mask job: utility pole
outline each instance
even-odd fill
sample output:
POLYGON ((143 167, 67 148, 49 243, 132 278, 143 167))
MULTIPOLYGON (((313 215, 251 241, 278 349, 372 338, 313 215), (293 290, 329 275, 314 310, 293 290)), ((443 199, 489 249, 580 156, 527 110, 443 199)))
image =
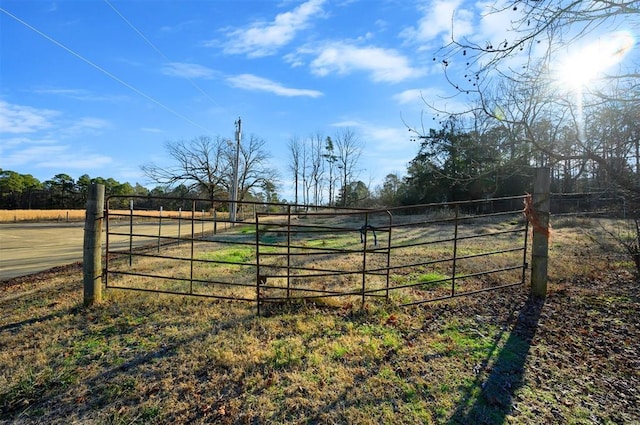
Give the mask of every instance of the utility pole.
POLYGON ((236 218, 238 195, 238 189, 239 181, 238 183, 239 165, 240 146, 241 140, 241 120, 239 117, 235 124, 236 128, 235 135, 236 141, 236 145, 235 160, 233 170, 233 174, 232 199, 230 211, 230 218, 231 222, 236 223, 236 218))

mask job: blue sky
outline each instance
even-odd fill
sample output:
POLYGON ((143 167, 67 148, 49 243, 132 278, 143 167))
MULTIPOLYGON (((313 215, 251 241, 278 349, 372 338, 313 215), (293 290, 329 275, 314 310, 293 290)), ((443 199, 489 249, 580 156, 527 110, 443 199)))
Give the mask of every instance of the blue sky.
POLYGON ((0 0, 0 167, 46 180, 59 173, 108 177, 124 182, 149 184, 139 167, 145 163, 168 164, 165 141, 188 140, 204 135, 233 138, 235 121, 241 116, 244 133, 263 138, 281 175, 280 193, 287 197, 291 193, 287 144, 294 135, 303 139, 319 133, 330 137, 346 126, 354 131, 364 146, 358 179, 376 186, 391 172, 402 174, 419 149, 404 124, 419 126, 424 105, 421 96, 434 102, 455 103, 465 99, 441 100, 448 89, 439 63, 433 61, 433 54, 450 36, 453 12, 457 34, 479 40, 500 39, 513 15, 485 15, 489 3, 453 1, 365 0, 252 1, 246 0, 86 0, 78 1, 0 0))

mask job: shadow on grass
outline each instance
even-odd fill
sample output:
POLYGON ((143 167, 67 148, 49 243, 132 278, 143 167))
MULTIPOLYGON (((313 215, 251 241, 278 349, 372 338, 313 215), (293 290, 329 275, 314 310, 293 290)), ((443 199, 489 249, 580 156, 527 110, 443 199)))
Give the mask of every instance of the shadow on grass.
POLYGON ((23 327, 31 325, 37 323, 44 322, 69 315, 75 315, 83 309, 80 305, 76 305, 69 308, 63 309, 59 311, 42 316, 35 317, 27 319, 21 321, 0 326, 0 332, 6 332, 16 333, 21 331, 23 327))
MULTIPOLYGON (((188 332, 167 342, 156 348, 142 351, 128 358, 121 363, 101 361, 100 357, 91 359, 89 365, 70 359, 59 364, 52 360, 45 369, 52 371, 48 374, 38 371, 33 377, 29 376, 5 393, 0 391, 0 424, 5 420, 32 420, 43 423, 58 420, 60 416, 67 415, 72 412, 80 418, 93 415, 92 410, 101 408, 108 403, 134 404, 139 402, 139 395, 133 392, 129 395, 127 386, 133 384, 140 369, 149 369, 149 365, 177 356, 181 348, 206 339, 220 332, 254 320, 256 315, 243 315, 239 314, 226 321, 213 322, 192 333, 188 332), (96 373, 90 373, 83 377, 78 376, 77 369, 93 365, 98 364, 94 369, 96 373), (112 392, 104 394, 104 390, 112 392)), ((93 308, 86 308, 78 306, 56 313, 8 325, 5 330, 19 330, 26 325, 68 315, 75 316, 79 321, 73 325, 83 329, 90 325, 95 327, 99 322, 117 317, 118 311, 109 311, 109 303, 93 308)), ((164 371, 155 371, 145 370, 146 379, 153 380, 164 371)), ((127 335, 129 329, 122 329, 117 332, 118 336, 127 335)), ((106 336, 102 343, 108 346, 110 337, 106 336)), ((82 343, 82 337, 73 339, 82 343)), ((163 334, 160 326, 158 333, 163 334)), ((132 325, 130 331, 136 330, 132 325)), ((70 346, 71 342, 63 342, 70 346)))
POLYGON ((506 417, 512 410, 515 393, 524 384, 524 366, 536 332, 541 313, 545 300, 531 295, 520 310, 514 325, 504 345, 494 358, 494 352, 490 353, 484 363, 484 367, 491 367, 488 378, 482 383, 482 373, 467 390, 467 395, 459 404, 450 421, 451 423, 470 424, 502 424, 506 422, 506 417), (491 363, 492 358, 496 359, 491 363))

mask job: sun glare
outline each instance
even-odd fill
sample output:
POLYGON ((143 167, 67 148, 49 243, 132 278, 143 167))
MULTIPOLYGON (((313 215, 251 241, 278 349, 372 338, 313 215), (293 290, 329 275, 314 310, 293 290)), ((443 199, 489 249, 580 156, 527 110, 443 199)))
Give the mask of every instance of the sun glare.
POLYGON ((633 48, 635 41, 632 35, 629 32, 624 31, 611 34, 605 38, 602 38, 597 41, 583 47, 579 50, 568 55, 559 65, 557 69, 558 79, 560 83, 579 88, 588 83, 609 68, 620 62, 629 51, 633 48))

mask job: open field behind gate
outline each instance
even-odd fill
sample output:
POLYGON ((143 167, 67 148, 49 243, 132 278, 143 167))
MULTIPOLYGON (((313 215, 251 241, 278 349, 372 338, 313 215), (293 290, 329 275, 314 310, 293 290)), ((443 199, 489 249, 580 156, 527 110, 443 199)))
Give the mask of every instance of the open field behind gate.
POLYGON ((257 212, 240 223, 207 223, 195 217, 184 220, 182 237, 140 232, 132 224, 130 233, 108 231, 107 287, 211 297, 257 302, 258 308, 267 303, 304 299, 322 303, 348 305, 371 298, 383 298, 401 304, 413 304, 523 283, 526 270, 527 222, 521 211, 522 197, 508 199, 518 208, 480 214, 473 202, 423 206, 394 210, 327 210, 300 213, 284 207, 284 212, 257 212), (130 238, 132 249, 110 249, 109 239, 130 238), (133 249, 134 241, 149 240, 148 249, 133 249))

